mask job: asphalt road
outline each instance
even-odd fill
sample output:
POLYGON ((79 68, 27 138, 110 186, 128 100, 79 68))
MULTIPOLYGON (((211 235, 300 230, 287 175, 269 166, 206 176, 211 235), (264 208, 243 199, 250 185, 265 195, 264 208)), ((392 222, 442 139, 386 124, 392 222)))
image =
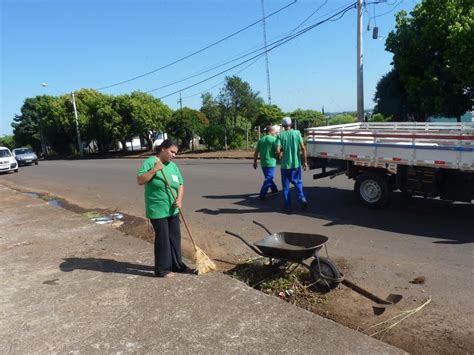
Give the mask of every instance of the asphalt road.
MULTIPOLYGON (((379 292, 389 293, 394 290, 403 290, 418 299, 431 295, 440 309, 433 317, 451 317, 453 327, 472 327, 474 304, 473 299, 473 253, 474 231, 473 225, 474 205, 416 198, 406 200, 396 193, 390 206, 383 210, 369 210, 357 204, 352 195, 353 182, 342 176, 332 179, 312 180, 312 171, 304 172, 304 184, 309 206, 308 210, 288 215, 281 212, 282 203, 280 195, 271 196, 265 201, 260 201, 257 194, 262 180, 261 170, 253 170, 250 160, 181 160, 177 160, 185 180, 184 212, 195 230, 201 245, 215 258, 252 256, 252 252, 240 242, 224 234, 225 229, 232 230, 253 241, 265 236, 266 232, 252 224, 252 220, 258 220, 274 231, 287 231, 322 234, 329 237, 328 247, 330 256, 344 259, 352 270, 353 277, 379 292), (424 286, 412 285, 408 281, 421 274, 428 280, 424 286)), ((39 165, 21 168, 19 173, 0 176, 0 183, 36 192, 51 192, 83 207, 113 208, 138 216, 144 216, 142 187, 136 184, 135 175, 142 160, 128 159, 59 161, 41 161, 39 165)))

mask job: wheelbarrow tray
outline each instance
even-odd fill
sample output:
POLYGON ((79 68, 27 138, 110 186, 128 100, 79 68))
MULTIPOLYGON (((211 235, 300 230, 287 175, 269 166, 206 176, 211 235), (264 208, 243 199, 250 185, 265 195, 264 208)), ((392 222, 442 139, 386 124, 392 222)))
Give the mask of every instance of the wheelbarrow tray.
POLYGON ((274 233, 254 243, 254 246, 258 248, 264 256, 284 260, 300 262, 314 256, 317 251, 328 241, 327 237, 322 235, 316 234, 295 233, 289 232, 277 232, 279 233, 274 233))

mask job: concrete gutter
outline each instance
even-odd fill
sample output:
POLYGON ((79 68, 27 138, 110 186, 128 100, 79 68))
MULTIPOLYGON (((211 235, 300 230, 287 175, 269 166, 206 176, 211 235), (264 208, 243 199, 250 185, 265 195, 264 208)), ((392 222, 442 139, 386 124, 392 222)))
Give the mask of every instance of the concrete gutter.
POLYGON ((268 353, 393 354, 404 353, 398 349, 253 289, 238 281, 218 272, 202 276, 180 275, 167 279, 150 278, 153 257, 151 244, 123 234, 112 227, 97 225, 76 214, 7 188, 0 185, 1 212, 0 227, 0 353, 159 353, 268 353))

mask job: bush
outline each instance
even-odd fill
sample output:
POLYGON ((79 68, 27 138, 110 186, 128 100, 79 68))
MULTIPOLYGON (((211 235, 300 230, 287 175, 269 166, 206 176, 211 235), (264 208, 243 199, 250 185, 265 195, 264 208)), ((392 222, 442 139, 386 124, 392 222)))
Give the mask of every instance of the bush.
POLYGON ((380 113, 375 113, 377 114, 372 114, 369 119, 369 122, 386 122, 391 120, 391 117, 386 117, 380 113))
POLYGON ((223 126, 214 125, 210 125, 204 129, 202 136, 204 143, 208 148, 210 150, 219 150, 224 148, 224 136, 225 134, 223 126))
POLYGON ((329 120, 329 125, 336 125, 345 124, 354 123, 358 120, 356 118, 350 115, 336 115, 329 120))
POLYGON ((228 142, 230 149, 238 149, 245 148, 245 136, 240 133, 239 133, 235 132, 237 133, 231 134, 228 138, 228 142))
POLYGON ((4 146, 10 149, 10 150, 14 149, 16 144, 15 145, 14 137, 10 135, 11 136, 4 136, 0 137, 0 146, 4 146))

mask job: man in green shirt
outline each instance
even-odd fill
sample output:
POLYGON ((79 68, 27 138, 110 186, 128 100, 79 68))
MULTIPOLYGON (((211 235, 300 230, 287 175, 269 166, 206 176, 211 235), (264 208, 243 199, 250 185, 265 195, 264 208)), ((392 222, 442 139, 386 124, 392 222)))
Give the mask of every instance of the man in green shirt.
POLYGON ((275 144, 276 138, 275 139, 276 132, 274 126, 268 126, 266 129, 267 133, 268 134, 261 138, 257 144, 254 155, 254 159, 253 166, 256 170, 258 165, 257 161, 259 154, 260 156, 261 165, 264 176, 264 181, 261 188, 259 195, 261 200, 265 200, 267 193, 269 189, 274 193, 279 191, 273 179, 275 174, 276 160, 275 144))
POLYGON ((300 131, 291 129, 291 117, 284 117, 281 124, 284 130, 277 136, 276 143, 276 151, 277 157, 281 158, 281 171, 282 187, 284 202, 284 208, 288 213, 292 213, 291 200, 289 192, 290 188, 290 182, 294 185, 298 200, 301 204, 302 209, 306 209, 308 204, 303 191, 301 165, 305 171, 307 167, 307 160, 306 151, 300 131))

